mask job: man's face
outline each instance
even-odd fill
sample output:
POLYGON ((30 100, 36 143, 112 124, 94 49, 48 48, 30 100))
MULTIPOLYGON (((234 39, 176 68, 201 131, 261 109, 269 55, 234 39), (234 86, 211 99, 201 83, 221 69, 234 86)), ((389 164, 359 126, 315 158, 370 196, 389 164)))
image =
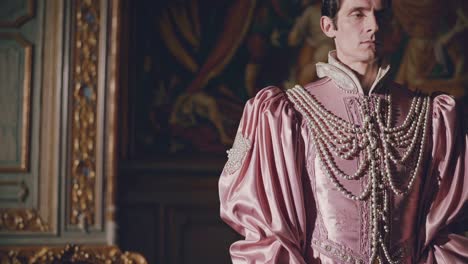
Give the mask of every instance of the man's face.
POLYGON ((347 64, 354 63, 369 63, 380 57, 382 48, 381 37, 382 28, 389 18, 388 14, 390 10, 385 5, 383 0, 341 0, 341 5, 335 21, 337 28, 332 28, 330 32, 335 41, 338 57, 342 61, 347 64))

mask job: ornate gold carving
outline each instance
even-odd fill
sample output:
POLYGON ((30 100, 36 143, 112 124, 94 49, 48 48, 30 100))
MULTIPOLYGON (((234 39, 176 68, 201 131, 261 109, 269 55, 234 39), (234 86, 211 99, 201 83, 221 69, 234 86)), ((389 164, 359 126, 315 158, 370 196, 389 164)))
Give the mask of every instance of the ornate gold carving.
POLYGON ((0 33, 0 39, 10 39, 14 40, 22 46, 24 50, 24 63, 23 88, 22 116, 21 144, 21 153, 20 157, 21 161, 19 166, 12 167, 8 166, 0 166, 0 172, 27 172, 29 168, 29 144, 30 122, 30 105, 31 101, 30 97, 31 89, 32 63, 32 44, 25 39, 18 33, 0 33))
POLYGON ((27 9, 26 14, 20 16, 16 18, 12 21, 8 21, 4 20, 5 21, 0 21, 0 27, 19 27, 25 23, 27 21, 34 17, 34 13, 35 5, 34 0, 26 0, 27 2, 27 9))
POLYGON ((50 247, 36 248, 4 248, 0 249, 0 263, 16 263, 20 264, 25 263, 33 264, 38 263, 44 264, 63 263, 81 263, 104 264, 110 263, 125 264, 145 264, 147 263, 144 257, 138 253, 130 252, 121 252, 118 248, 113 246, 91 247, 68 245, 64 247, 58 247, 54 248, 50 247))
POLYGON ((70 223, 73 225, 79 225, 82 229, 86 229, 88 225, 94 224, 95 208, 96 162, 96 142, 97 128, 96 123, 98 74, 99 50, 99 33, 100 29, 99 24, 100 2, 97 0, 78 0, 73 2, 75 4, 74 13, 73 61, 72 66, 72 111, 71 132, 72 136, 71 141, 71 198, 70 223))
POLYGON ((48 231, 48 225, 44 222, 39 214, 33 209, 0 209, 0 231, 18 231, 39 232, 43 232, 48 231))

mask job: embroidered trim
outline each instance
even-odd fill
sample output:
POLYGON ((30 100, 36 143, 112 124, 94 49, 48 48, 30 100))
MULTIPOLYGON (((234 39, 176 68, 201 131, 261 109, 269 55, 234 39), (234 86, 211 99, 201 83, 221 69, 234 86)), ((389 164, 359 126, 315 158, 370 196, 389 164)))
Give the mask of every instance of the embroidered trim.
MULTIPOLYGON (((362 88, 360 82, 354 73, 345 65, 340 62, 336 57, 336 50, 329 52, 328 57, 328 63, 320 62, 316 64, 316 71, 319 78, 325 77, 329 77, 337 84, 339 88, 345 92, 354 94, 359 93, 363 94, 364 93, 362 88)), ((387 75, 390 69, 390 64, 386 64, 379 67, 378 72, 376 78, 369 91, 370 95, 376 87, 381 84, 381 82, 387 75)))
POLYGON ((228 174, 231 174, 238 170, 241 167, 245 157, 251 147, 251 141, 245 137, 244 137, 240 131, 236 135, 233 145, 231 149, 226 151, 227 152, 228 160, 225 166, 225 169, 228 174))
MULTIPOLYGON (((342 263, 362 264, 366 263, 364 255, 356 253, 352 249, 338 243, 331 241, 327 239, 320 239, 313 237, 312 240, 312 248, 325 255, 329 257, 342 263)), ((399 262, 403 262, 408 260, 410 258, 412 249, 410 242, 413 242, 413 239, 409 239, 397 245, 394 249, 391 254, 393 258, 397 258, 399 262)))
POLYGON ((321 78, 326 76, 331 78, 338 86, 341 89, 347 93, 354 93, 352 94, 358 93, 358 88, 356 82, 346 73, 341 69, 331 64, 319 63, 316 66, 317 76, 321 78))
POLYGON ((335 245, 330 241, 315 239, 315 237, 312 241, 312 247, 321 253, 335 260, 339 260, 343 263, 361 264, 365 264, 364 258, 357 255, 352 250, 341 245, 335 245))
MULTIPOLYGON (((321 208, 319 203, 315 203, 315 207, 317 211, 317 219, 315 223, 315 227, 312 232, 315 237, 314 233, 315 235, 316 233, 318 237, 328 237, 328 232, 323 221, 322 213, 321 212, 322 208, 321 208)), ((312 192, 314 199, 314 201, 318 201, 317 193, 316 188, 316 177, 315 170, 316 164, 315 166, 316 158, 317 158, 315 154, 311 155, 308 155, 308 167, 308 173, 309 175, 313 175, 313 178, 310 178, 312 187, 312 192)), ((309 145, 313 145, 311 141, 309 141, 309 145)))

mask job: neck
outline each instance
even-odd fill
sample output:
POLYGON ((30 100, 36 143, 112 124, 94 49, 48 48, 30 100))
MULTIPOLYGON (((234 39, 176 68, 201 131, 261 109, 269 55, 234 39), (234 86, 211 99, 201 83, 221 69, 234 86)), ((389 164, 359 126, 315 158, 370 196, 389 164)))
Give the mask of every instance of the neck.
POLYGON ((338 55, 338 58, 341 62, 347 66, 355 73, 359 80, 362 88, 365 94, 368 94, 371 87, 375 80, 376 79, 379 67, 377 60, 374 60, 370 62, 349 62, 345 60, 341 60, 338 55))
POLYGON ((366 95, 367 94, 368 94, 371 87, 375 80, 377 76, 378 69, 378 65, 375 61, 374 63, 366 65, 366 66, 360 69, 362 71, 358 71, 353 68, 352 68, 356 73, 363 89, 366 95))

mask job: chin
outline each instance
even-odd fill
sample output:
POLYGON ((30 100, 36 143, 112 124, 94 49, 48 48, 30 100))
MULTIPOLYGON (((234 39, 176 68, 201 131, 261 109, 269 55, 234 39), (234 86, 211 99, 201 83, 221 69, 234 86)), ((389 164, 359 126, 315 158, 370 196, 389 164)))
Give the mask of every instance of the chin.
POLYGON ((364 62, 372 62, 378 59, 379 57, 378 53, 374 51, 369 51, 364 54, 363 53, 362 60, 364 62))
POLYGON ((376 60, 377 58, 374 56, 366 56, 368 55, 359 57, 357 61, 360 61, 362 63, 370 63, 376 60))

